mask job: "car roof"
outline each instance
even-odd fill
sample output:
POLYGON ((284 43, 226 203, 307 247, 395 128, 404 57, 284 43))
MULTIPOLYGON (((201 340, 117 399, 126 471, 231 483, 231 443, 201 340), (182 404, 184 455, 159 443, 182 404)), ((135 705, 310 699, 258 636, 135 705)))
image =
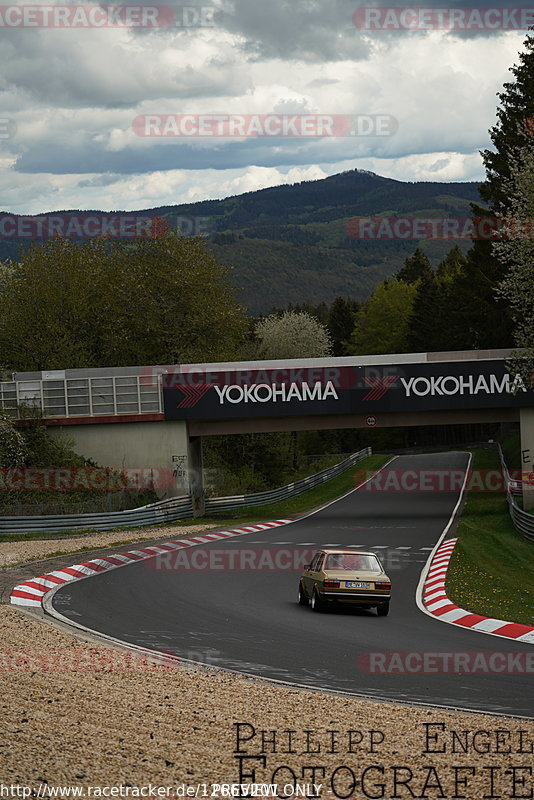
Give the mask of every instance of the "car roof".
POLYGON ((317 551, 326 554, 350 554, 367 555, 371 555, 376 556, 377 554, 371 551, 357 550, 353 548, 321 548, 317 551))

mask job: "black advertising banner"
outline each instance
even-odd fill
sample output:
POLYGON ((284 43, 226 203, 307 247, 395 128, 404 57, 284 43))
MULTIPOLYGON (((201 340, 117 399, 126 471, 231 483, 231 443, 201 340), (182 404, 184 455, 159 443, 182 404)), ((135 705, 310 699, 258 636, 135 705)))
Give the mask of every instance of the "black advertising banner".
POLYGON ((384 412, 420 411, 534 406, 534 392, 531 386, 526 387, 520 376, 510 374, 502 360, 488 361, 429 362, 395 365, 276 369, 204 372, 195 369, 162 375, 165 418, 169 420, 190 419, 221 419, 302 415, 362 414, 384 412))
POLYGON ((162 375, 165 419, 169 420, 180 419, 223 419, 249 417, 269 417, 293 415, 344 414, 351 413, 352 391, 356 388, 358 373, 357 368, 307 368, 246 370, 222 372, 191 372, 162 375))

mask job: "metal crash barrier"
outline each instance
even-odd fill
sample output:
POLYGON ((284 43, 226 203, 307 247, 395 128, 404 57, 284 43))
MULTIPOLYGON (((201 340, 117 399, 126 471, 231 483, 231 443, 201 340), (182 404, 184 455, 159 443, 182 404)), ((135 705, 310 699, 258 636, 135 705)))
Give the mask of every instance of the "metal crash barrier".
MULTIPOLYGON (((143 527, 159 525, 193 517, 193 507, 191 497, 185 496, 160 501, 140 508, 116 512, 69 515, 17 516, 0 517, 0 535, 40 532, 56 533, 64 531, 107 530, 125 527, 143 527)), ((306 478, 277 489, 252 494, 217 498, 207 498, 206 503, 206 512, 211 512, 269 504, 298 495, 335 477, 371 454, 371 448, 365 448, 333 466, 306 478)))
POLYGON ((502 469, 507 488, 507 500, 512 521, 516 529, 524 536, 529 539, 534 540, 534 515, 523 510, 518 504, 514 496, 522 496, 522 482, 512 478, 509 473, 500 444, 498 446, 502 469))

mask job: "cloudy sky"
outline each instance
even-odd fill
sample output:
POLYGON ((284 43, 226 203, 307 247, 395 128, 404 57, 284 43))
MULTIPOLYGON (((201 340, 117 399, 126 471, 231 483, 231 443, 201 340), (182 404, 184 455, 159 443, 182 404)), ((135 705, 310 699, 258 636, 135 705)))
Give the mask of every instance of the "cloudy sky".
MULTIPOLYGON (((30 15, 26 27, 4 20, 0 32, 0 210, 27 215, 62 209, 132 210, 223 197, 270 186, 324 177, 356 167, 401 180, 479 181, 485 176, 478 150, 489 145, 488 129, 496 120, 497 97, 524 42, 526 30, 452 32, 443 30, 363 30, 352 16, 359 6, 377 6, 376 0, 211 0, 207 6, 191 0, 187 8, 172 0, 156 13, 163 27, 38 27, 30 15), (211 114, 299 116, 338 115, 337 119, 386 118, 395 122, 392 135, 326 136, 144 136, 146 115, 157 121, 150 131, 163 131, 157 120, 187 114, 194 121, 211 114)), ((444 8, 436 0, 418 6, 444 8)), ((400 0, 389 0, 382 5, 402 7, 400 0)), ((451 3, 456 10, 477 4, 451 3)))

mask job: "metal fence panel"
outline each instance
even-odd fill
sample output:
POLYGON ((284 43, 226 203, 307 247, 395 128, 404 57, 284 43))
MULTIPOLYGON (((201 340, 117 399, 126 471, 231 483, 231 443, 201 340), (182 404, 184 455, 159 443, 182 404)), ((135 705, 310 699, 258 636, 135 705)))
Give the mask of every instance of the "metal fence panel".
POLYGON ((0 382, 0 406, 12 416, 19 417, 18 404, 38 406, 46 418, 136 414, 162 413, 162 399, 159 386, 148 381, 140 375, 99 377, 50 379, 28 381, 0 382))

